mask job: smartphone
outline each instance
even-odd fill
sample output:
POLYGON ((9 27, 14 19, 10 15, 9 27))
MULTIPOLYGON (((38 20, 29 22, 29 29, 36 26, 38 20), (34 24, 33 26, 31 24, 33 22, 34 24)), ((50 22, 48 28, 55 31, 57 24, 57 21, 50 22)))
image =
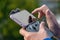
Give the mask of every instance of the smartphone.
POLYGON ((20 11, 17 9, 10 12, 10 18, 22 27, 26 29, 27 31, 32 32, 37 32, 39 29, 39 21, 37 20, 32 22, 31 19, 32 21, 31 17, 32 18, 36 19, 36 17, 34 16, 26 10, 22 10, 20 11), (31 22, 28 21, 30 20, 31 22), (29 18, 30 16, 30 19, 29 18))

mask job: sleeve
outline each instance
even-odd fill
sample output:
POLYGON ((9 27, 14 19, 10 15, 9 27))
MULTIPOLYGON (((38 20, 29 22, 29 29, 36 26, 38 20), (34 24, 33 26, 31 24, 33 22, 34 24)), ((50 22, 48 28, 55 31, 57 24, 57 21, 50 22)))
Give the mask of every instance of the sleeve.
POLYGON ((53 40, 50 38, 46 38, 43 40, 53 40))

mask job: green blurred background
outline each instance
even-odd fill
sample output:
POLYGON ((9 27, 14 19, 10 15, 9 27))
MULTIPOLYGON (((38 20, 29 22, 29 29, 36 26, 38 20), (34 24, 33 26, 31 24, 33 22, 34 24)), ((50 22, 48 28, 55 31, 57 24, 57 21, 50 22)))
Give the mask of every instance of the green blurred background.
POLYGON ((12 9, 20 8, 21 9, 25 9, 29 11, 30 12, 32 12, 35 8, 39 7, 44 4, 46 4, 53 12, 54 14, 55 12, 56 17, 58 22, 60 23, 60 1, 58 0, 0 0, 0 40, 25 40, 22 38, 24 37, 20 35, 19 32, 19 31, 21 27, 9 18, 9 14, 12 9))

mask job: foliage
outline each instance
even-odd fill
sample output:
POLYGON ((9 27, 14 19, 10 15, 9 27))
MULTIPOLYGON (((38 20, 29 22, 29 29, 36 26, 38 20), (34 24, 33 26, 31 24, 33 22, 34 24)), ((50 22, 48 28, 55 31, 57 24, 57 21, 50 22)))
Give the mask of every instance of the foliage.
POLYGON ((34 8, 38 7, 37 2, 36 0, 0 0, 0 37, 1 35, 0 40, 23 40, 23 38, 19 33, 19 31, 21 27, 9 18, 9 14, 12 9, 20 8, 21 9, 25 9, 29 11, 30 13, 34 8))

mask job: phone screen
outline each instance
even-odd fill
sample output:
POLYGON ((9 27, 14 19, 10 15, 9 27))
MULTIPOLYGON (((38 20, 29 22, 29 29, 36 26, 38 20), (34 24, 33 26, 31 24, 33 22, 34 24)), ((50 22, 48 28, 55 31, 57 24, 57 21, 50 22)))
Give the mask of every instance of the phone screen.
POLYGON ((31 14, 27 11, 25 10, 23 10, 21 11, 10 15, 10 19, 11 17, 14 21, 15 18, 15 22, 16 20, 18 24, 20 24, 25 25, 25 26, 29 24, 28 20, 30 15, 32 18, 37 18, 31 14))

